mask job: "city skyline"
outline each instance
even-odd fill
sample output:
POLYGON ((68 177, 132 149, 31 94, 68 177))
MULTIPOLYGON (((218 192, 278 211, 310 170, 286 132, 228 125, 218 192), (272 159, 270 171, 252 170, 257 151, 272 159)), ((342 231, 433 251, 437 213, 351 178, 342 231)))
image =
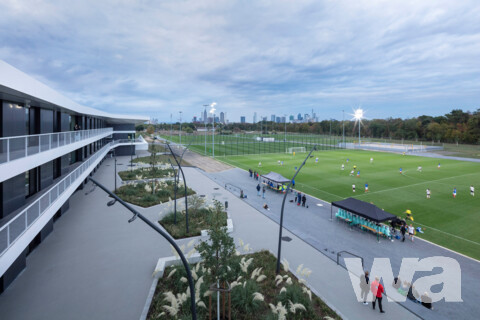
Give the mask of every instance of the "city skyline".
POLYGON ((448 2, 444 1, 392 1, 381 3, 368 1, 350 2, 280 2, 275 4, 232 2, 119 3, 108 0, 102 2, 86 1, 74 4, 35 2, 36 14, 31 16, 31 2, 3 1, 0 6, 5 18, 0 21, 1 33, 0 59, 62 93, 81 105, 124 114, 140 114, 166 122, 170 121, 170 114, 183 111, 183 119, 200 118, 202 106, 215 100, 231 121, 238 121, 243 114, 250 120, 255 109, 264 116, 302 113, 302 117, 314 108, 319 119, 341 119, 343 113, 359 107, 367 110, 370 118, 408 118, 423 115, 439 116, 456 109, 474 111, 479 108, 480 57, 480 4, 475 1, 448 2))

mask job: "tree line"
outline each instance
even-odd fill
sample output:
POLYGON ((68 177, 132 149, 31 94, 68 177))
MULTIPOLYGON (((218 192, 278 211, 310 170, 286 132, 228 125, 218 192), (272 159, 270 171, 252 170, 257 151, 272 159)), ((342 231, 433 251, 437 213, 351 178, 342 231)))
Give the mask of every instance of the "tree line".
MULTIPOLYGON (((443 116, 434 117, 425 115, 417 117, 404 119, 398 118, 376 119, 363 119, 361 126, 361 136, 371 138, 444 142, 474 144, 480 144, 480 108, 473 112, 465 112, 460 109, 455 109, 443 116)), ((319 122, 301 123, 276 123, 269 121, 263 121, 255 124, 251 123, 245 123, 215 124, 218 133, 234 133, 246 131, 261 131, 265 133, 282 133, 286 131, 290 133, 336 135, 341 137, 344 125, 345 135, 353 137, 358 136, 358 124, 351 120, 342 121, 336 120, 324 120, 319 122)), ((163 123, 152 126, 154 130, 171 130, 179 131, 180 123, 172 124, 163 123)), ((196 131, 197 123, 182 123, 182 131, 189 133, 196 131)), ((141 125, 136 128, 143 130, 148 127, 141 125)), ((197 126, 203 128, 203 123, 197 126)))

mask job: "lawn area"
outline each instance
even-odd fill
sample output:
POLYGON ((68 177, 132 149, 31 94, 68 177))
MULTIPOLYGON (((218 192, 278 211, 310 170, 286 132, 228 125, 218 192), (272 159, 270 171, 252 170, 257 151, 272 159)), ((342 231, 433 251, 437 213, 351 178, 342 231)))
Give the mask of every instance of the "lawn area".
MULTIPOLYGON (((157 154, 155 157, 156 161, 155 162, 156 165, 163 164, 169 165, 171 163, 167 160, 169 159, 174 166, 176 166, 176 163, 172 155, 168 154, 168 155, 161 154, 157 154)), ((134 158, 132 163, 138 163, 149 164, 153 161, 151 156, 147 156, 143 157, 134 158)), ((183 159, 182 160, 181 165, 184 166, 190 166, 192 165, 183 159)), ((180 160, 178 156, 177 158, 179 160, 180 160)))
MULTIPOLYGON (((414 225, 423 227, 427 231, 422 235, 417 233, 418 236, 474 258, 480 260, 480 164, 478 163, 430 158, 369 151, 348 150, 315 151, 296 179, 296 188, 311 195, 330 202, 352 197, 372 203, 403 218, 406 208, 412 211, 415 221, 414 225), (360 172, 360 177, 349 176, 354 164, 360 172), (473 184, 477 192, 474 198, 470 195, 469 188, 473 184), (431 199, 426 199, 426 188, 431 189, 431 199), (457 197, 453 199, 452 192, 455 186, 457 190, 457 197), (364 192, 365 183, 369 184, 369 193, 364 192), (356 193, 352 193, 352 184, 356 184, 356 193), (315 157, 319 157, 319 163, 315 164, 315 157), (341 170, 341 164, 345 164, 345 171, 341 170), (417 171, 418 166, 422 166, 422 172, 417 171), (399 174, 399 168, 403 168, 403 174, 399 174), (441 169, 436 168, 440 161, 441 169), (370 163, 371 156, 375 160, 370 163)), ((301 164, 306 154, 297 154, 294 158, 291 154, 279 153, 279 154, 239 156, 227 157, 221 160, 246 170, 250 168, 264 174, 274 170, 286 177, 293 177, 295 167, 301 164), (278 166, 277 160, 284 160, 284 167, 278 166), (262 168, 257 167, 259 162, 262 162, 262 168)))
MULTIPOLYGON (((189 209, 189 234, 186 233, 186 216, 184 211, 177 211, 177 224, 174 223, 174 213, 167 214, 159 223, 164 227, 173 238, 178 239, 189 237, 197 236, 201 235, 201 230, 205 230, 209 228, 208 221, 212 214, 211 210, 206 208, 202 208, 196 211, 189 209)), ((223 226, 227 226, 227 212, 222 212, 221 218, 223 226)))
MULTIPOLYGON (((150 207, 170 200, 174 198, 174 181, 157 181, 155 193, 152 193, 152 183, 132 183, 119 187, 115 193, 123 200, 142 207, 150 207)), ((184 197, 185 193, 185 190, 183 186, 179 186, 177 193, 177 199, 184 197)), ((196 194, 191 188, 187 188, 188 195, 196 194)))
MULTIPOLYGON (((278 315, 274 315, 269 304, 276 306, 280 303, 287 308, 287 319, 305 319, 320 320, 327 316, 336 319, 342 319, 321 300, 303 286, 292 273, 281 270, 282 282, 276 285, 275 270, 276 258, 267 251, 263 251, 243 256, 236 256, 231 264, 234 274, 238 276, 237 281, 230 282, 233 287, 231 294, 232 319, 242 320, 261 319, 278 319, 278 315), (289 300, 294 303, 299 303, 305 307, 305 311, 297 309, 294 315, 290 309, 289 300), (255 293, 261 293, 263 299, 254 300, 255 293), (253 273, 258 268, 262 268, 255 277, 253 273), (242 270, 241 263, 243 257, 243 265, 246 271, 242 270)), ((166 313, 171 304, 168 300, 173 300, 168 292, 175 295, 185 293, 189 284, 185 282, 186 272, 183 266, 174 266, 166 268, 163 278, 159 279, 147 319, 173 319, 166 313)), ((204 295, 208 289, 209 283, 203 282, 206 269, 198 265, 191 265, 192 275, 196 280, 196 287, 200 288, 200 299, 197 303, 197 311, 198 319, 208 319, 209 297, 204 295), (206 308, 202 307, 202 302, 206 308)), ((191 319, 189 298, 184 299, 180 298, 180 303, 176 299, 175 304, 177 312, 176 319, 191 319)), ((216 319, 216 294, 212 294, 212 316, 216 319)), ((301 271, 310 272, 306 268, 301 271)))
POLYGON ((130 180, 138 180, 147 179, 160 178, 169 177, 169 176, 173 177, 174 173, 173 169, 166 169, 154 168, 148 167, 146 168, 142 168, 136 169, 132 171, 130 170, 122 171, 118 173, 121 179, 125 181, 130 180))

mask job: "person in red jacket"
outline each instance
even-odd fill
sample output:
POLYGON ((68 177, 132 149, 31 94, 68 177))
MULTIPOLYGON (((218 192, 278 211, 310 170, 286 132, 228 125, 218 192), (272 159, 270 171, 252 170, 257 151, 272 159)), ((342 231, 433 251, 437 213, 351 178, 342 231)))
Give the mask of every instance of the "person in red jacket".
POLYGON ((382 284, 378 281, 380 280, 378 276, 376 276, 374 281, 371 284, 371 290, 373 294, 374 298, 375 297, 372 303, 372 306, 374 310, 375 308, 375 304, 378 299, 379 310, 380 308, 380 313, 385 313, 382 308, 382 295, 384 292, 384 288, 382 284))

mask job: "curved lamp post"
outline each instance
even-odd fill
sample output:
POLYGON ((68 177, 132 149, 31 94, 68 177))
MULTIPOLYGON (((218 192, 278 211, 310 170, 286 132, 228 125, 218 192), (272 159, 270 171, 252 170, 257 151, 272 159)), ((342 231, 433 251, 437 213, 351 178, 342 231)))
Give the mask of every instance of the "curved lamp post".
MULTIPOLYGON (((177 196, 178 186, 177 188, 179 178, 179 174, 175 173, 175 169, 169 157, 168 160, 171 165, 172 169, 174 173, 174 184, 175 182, 174 189, 174 224, 177 224, 177 219, 176 215, 177 211, 176 209, 177 201, 177 196)), ((186 150, 187 150, 191 143, 184 149, 184 150, 180 158, 180 165, 181 163, 184 155, 186 150)), ((170 150, 172 153, 173 155, 173 152, 170 148, 170 150)))
POLYGON ((312 152, 316 149, 316 144, 315 144, 301 165, 297 170, 295 174, 288 184, 282 203, 280 220, 279 235, 278 249, 277 258, 276 273, 279 274, 280 270, 281 248, 283 225, 284 207, 286 199, 287 196, 289 191, 292 184, 292 180, 296 180, 295 179, 297 175, 305 164, 307 160, 310 156, 312 152))
MULTIPOLYGON (((171 148, 169 144, 167 144, 168 147, 170 151, 182 174, 183 180, 184 180, 185 194, 185 202, 186 220, 186 232, 188 235, 189 231, 189 227, 188 210, 187 191, 186 179, 182 168, 179 161, 178 161, 176 156, 171 148)), ((186 148, 184 151, 185 152, 186 148)), ((183 153, 182 156, 183 158, 183 153)))
POLYGON ((195 289, 193 280, 189 266, 187 261, 181 250, 173 239, 156 225, 146 218, 132 207, 117 196, 102 185, 92 178, 88 176, 87 179, 91 181, 112 197, 135 215, 132 218, 128 220, 129 223, 134 221, 138 217, 153 229, 159 233, 163 237, 171 244, 179 255, 186 270, 188 282, 189 282, 190 294, 191 305, 192 319, 196 320, 197 318, 195 300, 195 289))

